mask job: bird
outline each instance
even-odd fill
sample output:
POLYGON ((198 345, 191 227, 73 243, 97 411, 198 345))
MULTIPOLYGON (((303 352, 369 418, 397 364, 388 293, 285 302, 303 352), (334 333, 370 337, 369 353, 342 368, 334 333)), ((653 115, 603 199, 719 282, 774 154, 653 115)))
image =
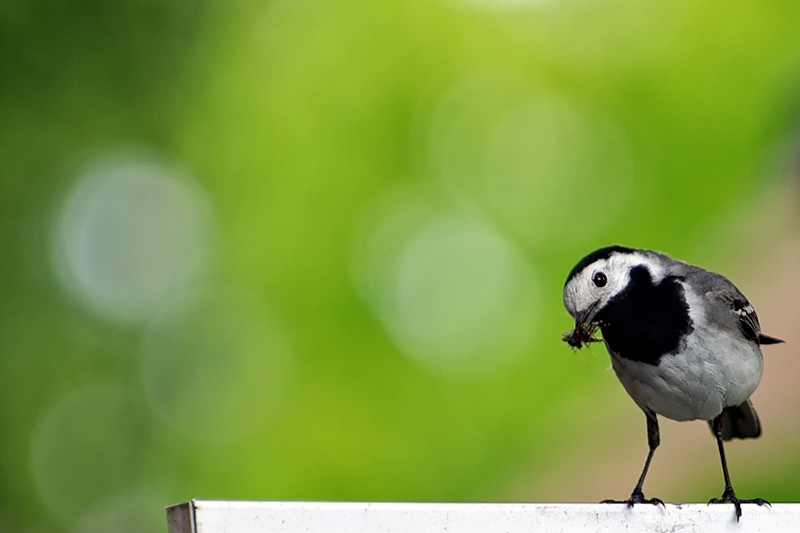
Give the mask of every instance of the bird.
POLYGON ((739 499, 732 486, 723 443, 734 438, 747 439, 761 436, 761 425, 750 398, 759 383, 763 369, 761 346, 784 342, 762 332, 755 309, 735 285, 724 276, 684 262, 657 251, 613 245, 596 250, 583 257, 569 272, 563 291, 563 305, 574 320, 574 328, 566 332, 562 339, 576 349, 586 343, 602 341, 593 335, 599 328, 615 374, 628 394, 645 415, 649 449, 638 481, 628 500, 605 500, 601 503, 650 504, 664 505, 661 499, 644 497, 643 486, 654 453, 660 442, 658 416, 678 421, 706 420, 717 443, 725 485, 721 498, 711 498, 709 502, 734 504, 737 522, 742 514, 742 503, 769 504, 763 498, 739 499))

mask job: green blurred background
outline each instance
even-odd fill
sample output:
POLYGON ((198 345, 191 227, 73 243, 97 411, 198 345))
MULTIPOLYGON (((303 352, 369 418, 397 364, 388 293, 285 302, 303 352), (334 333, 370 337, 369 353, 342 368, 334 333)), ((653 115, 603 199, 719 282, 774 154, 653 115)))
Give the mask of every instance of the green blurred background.
MULTIPOLYGON (((617 384, 601 347, 575 354, 559 339, 570 323, 561 303, 562 282, 575 261, 596 247, 616 242, 657 249, 730 275, 755 303, 767 333, 792 340, 798 294, 797 180, 800 114, 800 5, 795 2, 580 0, 352 0, 64 2, 4 0, 0 13, 0 532, 165 532, 163 506, 192 498, 496 501, 593 501, 629 495, 646 451, 644 419, 617 384)), ((731 472, 739 495, 789 502, 800 497, 800 431, 794 351, 790 343, 767 354, 767 374, 756 399, 766 428, 762 440, 731 444, 731 472)), ((706 501, 723 489, 715 447, 704 424, 662 423, 664 450, 658 452, 645 493, 674 501, 706 501)))

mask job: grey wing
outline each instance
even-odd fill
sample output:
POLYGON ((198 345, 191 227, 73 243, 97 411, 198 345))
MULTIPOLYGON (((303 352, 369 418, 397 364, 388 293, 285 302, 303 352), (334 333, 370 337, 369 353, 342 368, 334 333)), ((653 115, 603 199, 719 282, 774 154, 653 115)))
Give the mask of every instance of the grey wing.
POLYGON ((705 295, 712 308, 711 318, 723 324, 734 322, 745 338, 759 344, 775 344, 783 341, 774 337, 769 336, 762 333, 758 317, 754 308, 743 294, 724 276, 714 273, 698 269, 686 277, 692 277, 692 282, 701 290, 697 291, 705 295))
POLYGON ((747 339, 759 342, 759 338, 761 334, 760 329, 760 324, 755 310, 751 304, 742 296, 741 298, 734 298, 731 302, 732 308, 738 318, 738 323, 741 330, 747 339))

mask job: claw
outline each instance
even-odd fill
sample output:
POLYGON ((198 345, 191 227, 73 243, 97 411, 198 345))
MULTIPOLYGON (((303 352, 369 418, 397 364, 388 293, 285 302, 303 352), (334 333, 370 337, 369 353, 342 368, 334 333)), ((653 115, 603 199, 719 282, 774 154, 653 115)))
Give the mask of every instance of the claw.
POLYGON ((742 514, 741 504, 747 504, 752 503, 761 506, 766 505, 771 506, 769 502, 761 498, 747 499, 739 499, 735 494, 732 488, 726 488, 721 497, 722 498, 713 498, 708 502, 709 504, 732 503, 735 508, 737 522, 738 522, 742 514))
POLYGON ((630 509, 636 504, 647 504, 658 505, 665 507, 664 503, 661 499, 655 498, 645 498, 643 492, 639 490, 634 490, 628 500, 617 500, 609 499, 601 501, 600 503, 607 504, 626 504, 630 509))

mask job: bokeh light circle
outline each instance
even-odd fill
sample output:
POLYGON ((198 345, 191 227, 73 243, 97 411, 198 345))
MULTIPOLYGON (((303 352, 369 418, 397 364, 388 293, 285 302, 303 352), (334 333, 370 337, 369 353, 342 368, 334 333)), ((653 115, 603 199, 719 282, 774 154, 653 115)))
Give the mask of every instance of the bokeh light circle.
POLYGON ((116 322, 141 323, 168 308, 178 307, 189 298, 193 286, 209 266, 212 224, 210 203, 201 189, 181 170, 140 152, 119 152, 96 158, 80 172, 73 188, 68 192, 53 232, 52 245, 53 262, 58 279, 69 293, 102 318, 116 322))
POLYGON ((248 434, 267 423, 289 390, 289 346, 286 331, 257 299, 240 290, 218 288, 201 298, 195 306, 179 314, 172 314, 147 326, 142 344, 143 376, 148 402, 158 415, 179 432, 198 441, 215 441, 236 439, 248 434))
POLYGON ((135 404, 122 387, 112 384, 99 384, 67 393, 46 411, 34 433, 31 448, 32 472, 43 501, 54 515, 65 523, 73 523, 85 512, 112 493, 122 490, 135 479, 137 450, 142 442, 141 424, 137 420, 135 404))
POLYGON ((156 533, 164 530, 164 502, 169 500, 163 490, 134 487, 108 497, 83 515, 72 530, 76 533, 156 533))
POLYGON ((568 248, 593 242, 621 218, 634 192, 634 163, 627 136, 612 119, 578 104, 565 96, 544 90, 522 74, 511 71, 484 69, 464 76, 443 93, 430 118, 428 150, 430 168, 452 198, 481 206, 503 228, 520 241, 537 249, 568 248))
POLYGON ((627 139, 610 121, 584 113, 565 99, 551 97, 524 102, 507 112, 492 128, 484 150, 483 172, 485 195, 492 212, 525 241, 534 244, 549 246, 593 240, 620 217, 628 200, 632 195, 633 165, 627 139))
POLYGON ((359 238, 363 244, 356 258, 356 281, 362 294, 400 350, 422 366, 446 375, 466 376, 501 367, 524 353, 536 329, 536 288, 533 270, 516 246, 503 235, 476 216, 444 209, 407 197, 383 203, 365 222, 365 234, 359 238))

